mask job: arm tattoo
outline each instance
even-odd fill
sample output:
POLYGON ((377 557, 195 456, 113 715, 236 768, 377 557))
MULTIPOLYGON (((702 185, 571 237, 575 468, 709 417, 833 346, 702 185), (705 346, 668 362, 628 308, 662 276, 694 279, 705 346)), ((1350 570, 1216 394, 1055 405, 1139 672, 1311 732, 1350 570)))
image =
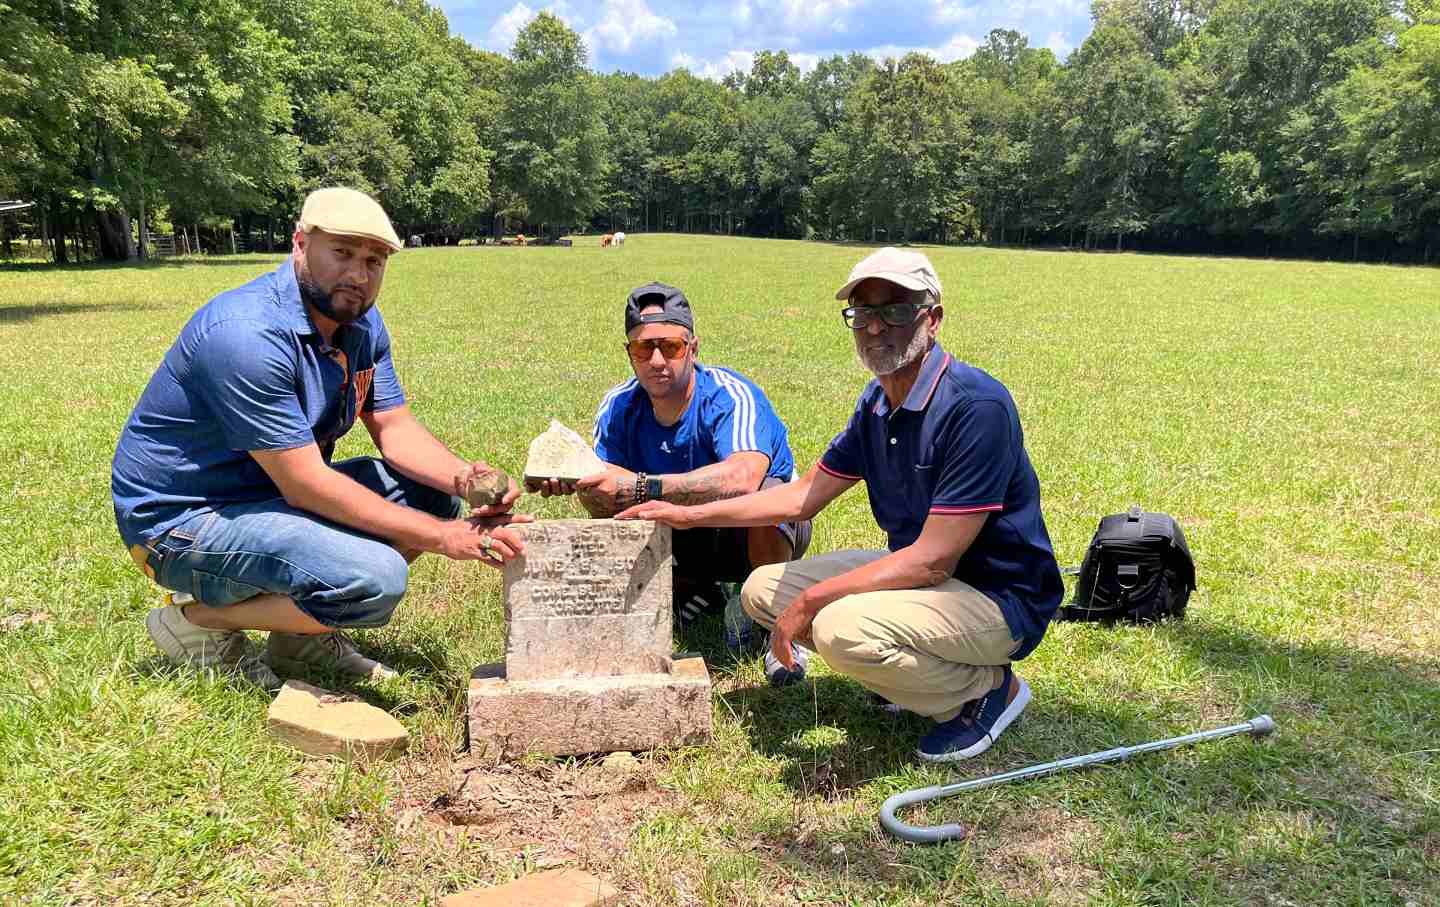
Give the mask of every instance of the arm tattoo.
POLYGON ((708 475, 691 473, 664 480, 663 499, 669 502, 681 505, 697 505, 740 496, 749 492, 742 489, 728 488, 725 476, 719 475, 708 475))

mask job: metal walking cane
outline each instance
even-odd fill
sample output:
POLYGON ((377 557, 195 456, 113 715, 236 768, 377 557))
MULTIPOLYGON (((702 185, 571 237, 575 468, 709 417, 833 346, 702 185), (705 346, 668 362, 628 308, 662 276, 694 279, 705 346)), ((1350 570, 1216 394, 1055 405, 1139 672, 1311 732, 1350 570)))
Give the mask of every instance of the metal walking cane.
POLYGON ((914 843, 935 843, 951 839, 963 839, 967 834, 966 826, 957 823, 934 826, 917 826, 904 823, 896 815, 897 810, 920 803, 978 789, 1104 763, 1126 760, 1133 756, 1246 733, 1258 738, 1273 732, 1277 726, 1270 716, 1263 714, 1246 722, 1212 730, 1126 747, 1121 747, 1031 766, 964 782, 915 789, 891 796, 882 803, 880 818, 881 826, 892 835, 914 843))

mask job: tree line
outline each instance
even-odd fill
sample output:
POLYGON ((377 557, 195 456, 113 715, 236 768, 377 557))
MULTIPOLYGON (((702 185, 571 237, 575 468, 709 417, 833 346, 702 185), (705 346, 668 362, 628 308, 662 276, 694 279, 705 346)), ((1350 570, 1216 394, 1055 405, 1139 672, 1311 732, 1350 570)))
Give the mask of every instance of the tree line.
POLYGON ((1440 2, 1430 0, 1095 0, 1091 35, 1063 61, 1015 31, 993 30, 973 56, 948 64, 919 53, 878 60, 856 53, 829 57, 805 74, 781 50, 755 53, 750 70, 712 82, 680 68, 658 77, 593 73, 581 37, 546 12, 522 29, 508 55, 477 50, 450 33, 445 15, 422 0, 245 0, 0 0, 0 197, 35 200, 20 227, 53 238, 56 259, 65 262, 83 237, 102 259, 126 259, 157 218, 174 225, 224 223, 282 244, 305 192, 321 185, 350 184, 380 198, 401 231, 451 239, 492 234, 509 222, 557 234, 575 228, 700 231, 833 240, 1034 243, 1432 261, 1440 251, 1440 2))

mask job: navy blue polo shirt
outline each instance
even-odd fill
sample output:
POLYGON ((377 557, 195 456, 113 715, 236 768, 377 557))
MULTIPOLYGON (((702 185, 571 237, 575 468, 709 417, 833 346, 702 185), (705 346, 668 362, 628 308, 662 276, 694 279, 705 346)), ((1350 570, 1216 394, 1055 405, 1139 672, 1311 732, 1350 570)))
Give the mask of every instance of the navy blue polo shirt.
POLYGON ((248 451, 293 449, 315 442, 328 463, 336 441, 353 426, 358 411, 384 411, 406 402, 392 364, 389 336, 377 307, 352 324, 339 326, 330 346, 312 322, 299 291, 291 257, 278 267, 245 285, 215 297, 192 316, 150 380, 121 434, 112 465, 112 489, 117 525, 127 546, 143 543, 200 514, 228 504, 270 499, 281 493, 248 451))
POLYGON ((893 552, 916 542, 930 514, 990 513, 982 529, 957 564, 953 575, 994 600, 1000 607, 1013 637, 1022 643, 1012 658, 1021 659, 1037 646, 1063 597, 1062 580, 1040 509, 1038 480, 1025 449, 1017 408, 1005 387, 986 372, 955 360, 937 344, 925 355, 917 380, 900 407, 892 409, 877 379, 865 388, 847 427, 833 440, 819 462, 820 469, 845 480, 865 480, 871 509, 893 552))
POLYGON ((769 457, 766 476, 788 481, 794 476, 794 461, 788 442, 788 433, 762 389, 737 372, 725 368, 706 366, 695 363, 695 386, 690 404, 677 422, 667 427, 656 420, 650 398, 634 377, 613 388, 601 400, 594 424, 593 445, 601 459, 611 464, 656 475, 685 473, 724 460, 737 451, 757 451, 769 457))

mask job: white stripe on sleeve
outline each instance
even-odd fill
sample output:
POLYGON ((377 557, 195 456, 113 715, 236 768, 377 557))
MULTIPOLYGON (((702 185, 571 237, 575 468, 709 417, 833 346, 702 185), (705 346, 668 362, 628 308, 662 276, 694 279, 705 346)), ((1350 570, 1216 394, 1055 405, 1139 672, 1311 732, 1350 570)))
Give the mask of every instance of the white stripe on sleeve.
POLYGON ((617 398, 638 385, 638 381, 633 378, 613 388, 604 396, 598 408, 592 430, 592 447, 597 446, 600 440, 600 433, 602 424, 617 398))

